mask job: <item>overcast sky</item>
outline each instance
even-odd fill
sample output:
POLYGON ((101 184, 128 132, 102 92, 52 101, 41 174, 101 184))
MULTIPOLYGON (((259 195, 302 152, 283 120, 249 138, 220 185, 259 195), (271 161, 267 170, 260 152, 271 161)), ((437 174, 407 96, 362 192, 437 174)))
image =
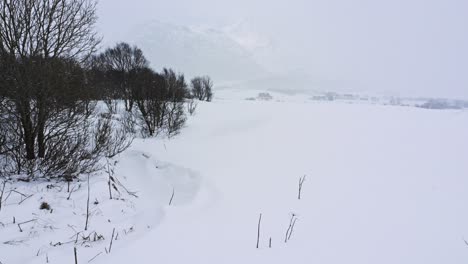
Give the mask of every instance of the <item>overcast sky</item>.
POLYGON ((252 24, 255 30, 271 39, 278 51, 278 64, 288 65, 288 69, 300 69, 309 73, 317 79, 357 84, 366 90, 384 91, 404 95, 424 95, 468 98, 468 0, 289 0, 285 1, 265 0, 173 0, 169 1, 149 0, 99 0, 99 28, 107 42, 116 41, 113 37, 135 25, 154 19, 165 22, 181 25, 198 25, 220 28, 245 20, 252 24))

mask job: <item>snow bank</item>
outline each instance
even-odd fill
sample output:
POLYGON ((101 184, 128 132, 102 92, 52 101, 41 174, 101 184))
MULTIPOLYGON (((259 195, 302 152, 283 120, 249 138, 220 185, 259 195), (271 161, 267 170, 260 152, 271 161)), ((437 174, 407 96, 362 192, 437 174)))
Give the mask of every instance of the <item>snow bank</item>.
POLYGON ((125 245, 141 238, 163 221, 174 189, 174 196, 171 202, 172 207, 186 205, 195 199, 201 180, 198 174, 185 168, 155 160, 150 154, 139 151, 129 151, 119 157, 119 161, 111 166, 117 190, 112 189, 113 199, 110 199, 108 187, 108 174, 102 173, 90 176, 90 213, 88 230, 85 231, 87 196, 87 183, 85 178, 71 184, 69 188, 65 183, 52 182, 7 184, 5 203, 0 215, 0 263, 64 263, 73 261, 73 247, 77 241, 79 263, 85 263, 94 258, 102 258, 110 248, 110 241, 115 228, 115 235, 117 240, 113 241, 113 252, 121 248, 120 241, 125 245), (47 202, 52 210, 39 210, 41 202, 47 202))

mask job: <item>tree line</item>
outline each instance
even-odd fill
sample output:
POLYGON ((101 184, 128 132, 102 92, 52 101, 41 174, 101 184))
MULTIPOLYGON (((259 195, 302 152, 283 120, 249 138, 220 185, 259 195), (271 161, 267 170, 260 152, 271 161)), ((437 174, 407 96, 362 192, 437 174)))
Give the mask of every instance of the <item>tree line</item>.
POLYGON ((11 177, 15 175, 26 181, 41 178, 58 178, 70 180, 83 173, 90 173, 101 168, 102 159, 113 157, 126 149, 136 136, 177 135, 184 125, 188 114, 193 114, 196 107, 195 99, 211 101, 213 84, 209 77, 195 77, 187 84, 184 75, 171 69, 164 69, 160 72, 153 71, 140 48, 124 43, 119 43, 99 53, 97 48, 101 40, 94 27, 97 21, 96 0, 0 0, 0 177, 11 177))

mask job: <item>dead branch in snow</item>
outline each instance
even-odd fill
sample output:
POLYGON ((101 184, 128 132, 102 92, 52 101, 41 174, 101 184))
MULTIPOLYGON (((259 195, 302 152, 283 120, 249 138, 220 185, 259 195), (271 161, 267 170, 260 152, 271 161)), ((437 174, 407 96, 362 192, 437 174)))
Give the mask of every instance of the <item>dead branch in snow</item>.
MULTIPOLYGON (((114 172, 114 170, 110 168, 109 160, 107 158, 107 168, 106 172, 108 175, 108 186, 109 196, 112 201, 112 194, 111 181, 114 182, 114 180, 112 176, 113 176, 114 172)), ((114 186, 115 188, 115 185, 114 186)))
POLYGON ((127 191, 127 194, 136 198, 138 198, 137 194, 136 196, 137 192, 134 192, 129 190, 119 181, 117 177, 114 176, 114 179, 117 184, 125 190, 126 193, 127 191))
POLYGON ((26 242, 26 240, 9 240, 11 241, 6 241, 2 243, 6 245, 10 245, 14 246, 22 244, 26 242))
POLYGON ((21 227, 21 225, 29 223, 35 221, 37 221, 37 219, 34 219, 20 223, 18 223, 18 225, 20 232, 24 232, 23 231, 21 227))
POLYGON ((92 262, 93 260, 97 258, 97 257, 103 253, 104 252, 101 252, 99 253, 88 261, 88 263, 92 262))
POLYGON ((78 185, 77 189, 76 187, 75 189, 76 186, 73 187, 71 191, 70 191, 68 196, 67 199, 68 200, 70 200, 72 193, 73 193, 79 189, 81 185, 78 185))
POLYGON ((27 195, 15 190, 12 190, 10 191, 18 194, 24 197, 27 197, 27 195))
POLYGON ((169 202, 169 207, 171 205, 175 194, 175 189, 173 188, 172 194, 169 202))
POLYGON ((299 178, 298 194, 298 198, 300 201, 301 197, 302 187, 306 177, 306 175, 303 175, 305 176, 299 178))
POLYGON ((260 235, 260 231, 261 223, 262 215, 260 212, 259 218, 257 232, 257 242, 256 247, 258 250, 259 246, 260 235))
POLYGON ((294 229, 295 224, 297 220, 297 217, 296 217, 293 222, 288 236, 288 240, 290 240, 292 234, 294 229))
POLYGON ((286 244, 289 239, 291 235, 289 234, 292 233, 292 230, 296 220, 296 215, 293 213, 291 216, 288 228, 287 229, 284 242, 285 242, 286 244))
POLYGON ((115 228, 113 228, 113 230, 110 243, 109 248, 108 254, 109 253, 110 253, 112 248, 112 244, 114 239, 115 228))
POLYGON ((87 194, 87 201, 86 218, 85 229, 83 230, 87 231, 88 227, 89 215, 89 208, 90 192, 90 186, 89 179, 89 175, 88 173, 87 181, 88 185, 87 194))
POLYGON ((9 191, 7 196, 3 199, 3 203, 5 203, 9 198, 12 194, 12 193, 16 193, 16 194, 20 195, 20 202, 17 204, 20 205, 25 201, 33 196, 33 194, 29 195, 27 195, 16 190, 13 189, 9 191))
POLYGON ((21 199, 21 201, 17 204, 20 205, 25 201, 33 196, 33 194, 30 195, 25 197, 21 199))
POLYGON ((79 232, 70 237, 71 240, 64 242, 50 242, 50 246, 56 247, 68 244, 80 245, 82 246, 88 243, 101 241, 105 239, 103 235, 99 234, 95 231, 92 232, 86 235, 84 232, 79 232))
POLYGON ((134 227, 133 226, 131 227, 127 230, 125 229, 123 230, 125 235, 129 235, 128 234, 133 232, 134 231, 134 227))
POLYGON ((78 264, 77 254, 77 250, 75 246, 74 249, 74 254, 75 264, 78 264))
POLYGON ((6 184, 6 180, 5 180, 2 185, 2 188, 0 194, 0 212, 2 208, 2 204, 4 192, 6 184))

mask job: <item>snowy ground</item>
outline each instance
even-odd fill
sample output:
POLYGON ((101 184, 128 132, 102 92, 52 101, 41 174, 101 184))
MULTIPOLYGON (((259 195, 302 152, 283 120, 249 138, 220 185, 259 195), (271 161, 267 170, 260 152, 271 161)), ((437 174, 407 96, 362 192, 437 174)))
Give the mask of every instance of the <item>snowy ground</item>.
MULTIPOLYGON (((120 188, 119 199, 109 200, 106 173, 91 178, 91 211, 90 226, 84 237, 94 231, 105 237, 98 241, 84 241, 77 247, 79 263, 95 263, 99 264, 158 263, 386 263, 466 263, 468 259, 468 211, 468 111, 449 110, 439 111, 407 107, 313 102, 302 96, 287 96, 269 101, 247 101, 251 94, 220 90, 214 103, 200 103, 196 116, 191 118, 180 136, 170 140, 156 139, 137 140, 131 148, 117 159, 114 176, 130 191, 137 191, 138 198, 133 197, 120 188), (297 218, 290 240, 285 244, 285 235, 293 213, 297 218), (301 200, 297 199, 299 177, 306 175, 301 200), (256 249, 258 216, 261 212, 260 249, 256 249), (113 242, 111 254, 106 254, 114 227, 119 235, 113 242)), ((17 188, 23 194, 35 194, 19 205, 22 195, 13 193, 0 213, 0 262, 4 264, 31 263, 73 263, 73 243, 51 246, 58 242, 74 241, 77 231, 83 231, 85 215, 87 182, 83 181, 80 189, 67 201, 66 185, 46 188, 52 183, 39 183, 34 189, 21 183, 5 189, 17 188), (38 209, 42 200, 48 201, 53 209, 52 213, 38 209), (22 226, 23 232, 11 221, 14 215, 17 223, 37 219, 22 226)))

